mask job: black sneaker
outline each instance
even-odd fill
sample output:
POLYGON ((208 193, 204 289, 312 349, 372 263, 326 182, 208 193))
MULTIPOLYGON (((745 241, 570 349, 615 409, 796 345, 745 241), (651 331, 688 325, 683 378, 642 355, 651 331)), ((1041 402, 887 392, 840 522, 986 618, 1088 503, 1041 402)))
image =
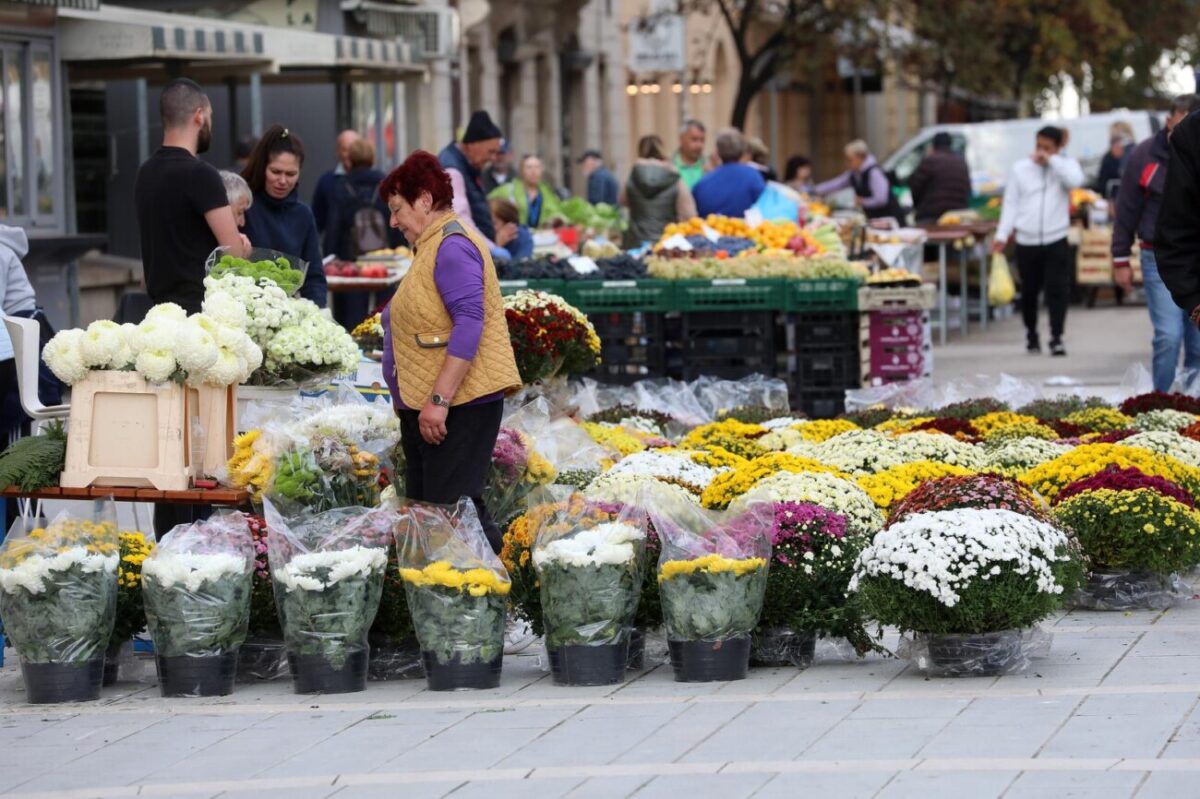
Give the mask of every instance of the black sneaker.
POLYGON ((1036 338, 1029 338, 1027 341, 1027 353, 1033 355, 1041 354, 1041 348, 1039 340, 1036 338))
POLYGON ((1050 355, 1057 357, 1065 357, 1067 353, 1061 340, 1054 340, 1050 342, 1050 355))

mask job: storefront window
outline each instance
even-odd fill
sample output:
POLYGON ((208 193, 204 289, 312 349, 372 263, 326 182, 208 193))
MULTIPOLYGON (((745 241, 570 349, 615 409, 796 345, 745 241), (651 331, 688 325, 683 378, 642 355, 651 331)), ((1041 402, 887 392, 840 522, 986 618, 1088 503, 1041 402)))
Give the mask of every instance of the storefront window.
POLYGON ((57 155, 54 145, 52 75, 52 66, 49 50, 39 48, 32 51, 32 71, 31 94, 33 144, 34 148, 32 169, 36 190, 37 216, 54 216, 55 179, 57 155))
POLYGON ((61 223, 58 199, 62 180, 58 128, 56 124, 56 73, 50 42, 0 39, 0 216, 10 224, 50 227, 61 223))

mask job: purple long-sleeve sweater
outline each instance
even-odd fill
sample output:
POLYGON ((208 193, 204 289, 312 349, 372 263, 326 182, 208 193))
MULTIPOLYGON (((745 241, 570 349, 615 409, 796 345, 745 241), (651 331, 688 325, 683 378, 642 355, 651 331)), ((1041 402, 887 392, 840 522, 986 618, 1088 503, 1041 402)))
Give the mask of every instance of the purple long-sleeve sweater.
MULTIPOLYGON (((447 348, 448 355, 469 361, 474 359, 482 336, 484 319, 484 302, 483 260, 477 248, 465 236, 453 235, 444 239, 439 248, 434 267, 434 282, 453 324, 447 348)), ((381 315, 384 337, 382 367, 393 405, 398 409, 408 408, 400 398, 390 328, 390 302, 381 315)), ((480 398, 469 404, 492 401, 503 395, 497 394, 480 398)))

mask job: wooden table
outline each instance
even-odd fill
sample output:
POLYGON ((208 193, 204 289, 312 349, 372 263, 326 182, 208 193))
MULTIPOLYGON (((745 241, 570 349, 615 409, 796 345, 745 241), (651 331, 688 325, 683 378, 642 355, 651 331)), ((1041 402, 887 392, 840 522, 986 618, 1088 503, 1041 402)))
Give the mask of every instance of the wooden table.
MULTIPOLYGON (((977 239, 982 245, 983 254, 979 260, 981 293, 979 311, 981 328, 986 330, 988 319, 988 284, 987 241, 997 226, 992 222, 978 222, 955 225, 918 225, 927 231, 927 243, 938 248, 938 313, 939 343, 944 345, 947 339, 948 323, 947 307, 948 299, 947 250, 950 246, 969 238, 977 239)), ((959 252, 960 296, 962 305, 960 314, 963 336, 969 333, 970 306, 969 299, 969 266, 967 249, 960 247, 959 252)))
POLYGON ((223 506, 240 506, 249 502, 249 493, 243 490, 222 488, 214 489, 195 489, 179 491, 164 491, 152 488, 112 487, 95 486, 83 488, 66 488, 58 487, 46 488, 31 492, 21 492, 15 486, 0 491, 0 497, 7 499, 72 500, 102 500, 111 498, 115 501, 175 504, 203 504, 223 506))

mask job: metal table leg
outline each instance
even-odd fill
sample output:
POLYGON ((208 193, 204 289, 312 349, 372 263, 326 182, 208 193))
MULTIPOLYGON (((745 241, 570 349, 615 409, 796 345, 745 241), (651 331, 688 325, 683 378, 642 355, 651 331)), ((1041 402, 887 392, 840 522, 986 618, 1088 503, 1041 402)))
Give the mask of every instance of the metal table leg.
POLYGON ((947 242, 938 242, 939 262, 938 282, 939 334, 940 345, 945 345, 947 341, 947 328, 948 324, 947 311, 947 242))
POLYGON ((970 305, 969 300, 969 273, 967 253, 961 241, 957 243, 959 255, 960 297, 961 302, 960 315, 963 336, 965 337, 969 332, 970 305))
POLYGON ((989 293, 989 287, 990 267, 988 255, 990 248, 988 239, 976 245, 981 248, 980 265, 980 276, 981 298, 980 302, 981 318, 981 329, 987 331, 990 312, 989 293))

